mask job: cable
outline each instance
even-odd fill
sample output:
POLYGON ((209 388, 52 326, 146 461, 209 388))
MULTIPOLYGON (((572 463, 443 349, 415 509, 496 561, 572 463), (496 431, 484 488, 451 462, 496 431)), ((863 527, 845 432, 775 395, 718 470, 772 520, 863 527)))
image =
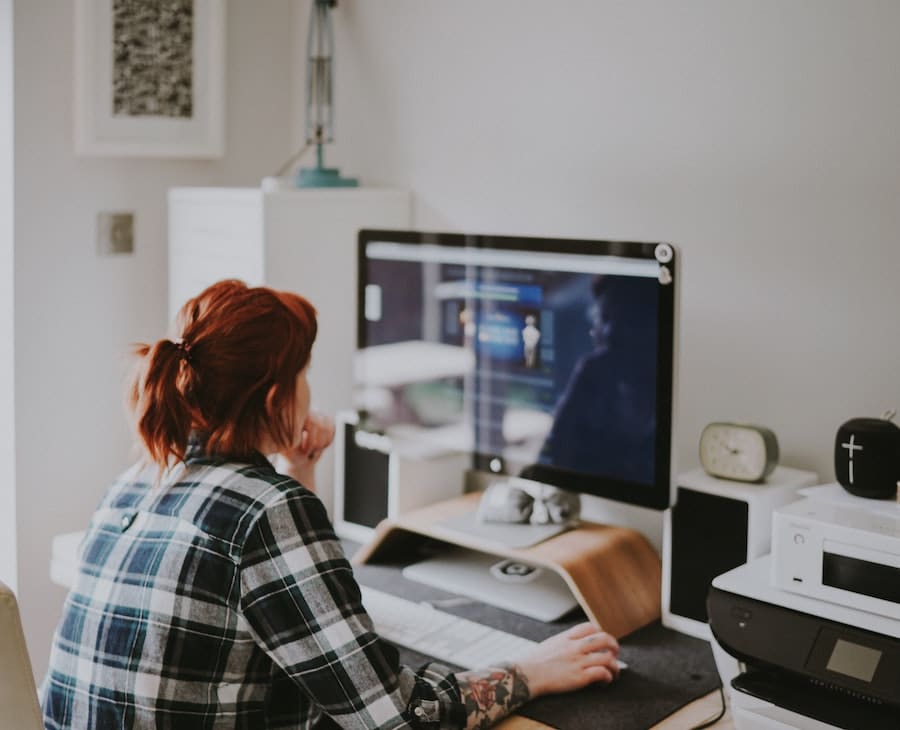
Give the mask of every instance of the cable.
POLYGON ((293 164, 312 146, 312 142, 307 142, 302 148, 291 156, 286 162, 282 164, 276 172, 274 177, 281 177, 290 167, 293 164))
POLYGON ((724 715, 726 711, 726 703, 722 684, 720 684, 718 690, 719 688, 721 703, 721 708, 717 715, 701 722, 701 724, 695 725, 690 728, 690 730, 703 730, 710 727, 719 721, 724 715))

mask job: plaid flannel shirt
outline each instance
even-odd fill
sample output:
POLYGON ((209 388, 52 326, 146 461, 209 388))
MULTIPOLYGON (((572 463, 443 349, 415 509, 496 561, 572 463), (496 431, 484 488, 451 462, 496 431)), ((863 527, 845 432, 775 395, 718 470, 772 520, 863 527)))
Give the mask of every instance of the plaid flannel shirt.
POLYGON ((261 456, 252 463, 231 463, 205 455, 193 444, 185 463, 154 487, 155 469, 136 465, 112 485, 93 517, 80 551, 79 578, 68 596, 53 642, 48 673, 41 690, 45 729, 162 728, 180 730, 338 727, 351 728, 462 728, 466 714, 454 674, 434 663, 416 672, 399 664, 397 649, 378 637, 361 603, 359 588, 319 499, 295 481, 280 474, 261 456))

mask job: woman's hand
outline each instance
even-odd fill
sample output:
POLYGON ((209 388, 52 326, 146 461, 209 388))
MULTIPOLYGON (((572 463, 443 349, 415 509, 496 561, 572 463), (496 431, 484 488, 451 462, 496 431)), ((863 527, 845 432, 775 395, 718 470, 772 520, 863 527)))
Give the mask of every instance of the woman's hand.
POLYGON ((315 491, 315 467, 325 449, 332 443, 335 433, 335 426, 333 420, 327 416, 318 412, 310 411, 302 427, 299 442, 294 446, 278 453, 281 458, 280 470, 298 481, 310 490, 315 491))
POLYGON ((614 637, 602 631, 592 624, 587 622, 575 626, 542 642, 518 662, 519 669, 525 674, 532 698, 546 694, 573 691, 594 682, 609 683, 618 676, 619 669, 616 661, 619 649, 618 643, 614 637))

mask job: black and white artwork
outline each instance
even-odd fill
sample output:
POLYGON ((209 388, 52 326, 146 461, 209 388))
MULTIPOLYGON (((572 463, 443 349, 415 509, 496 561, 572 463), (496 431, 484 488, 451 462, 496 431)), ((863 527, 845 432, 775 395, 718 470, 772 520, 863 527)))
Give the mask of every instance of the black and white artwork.
POLYGON ((77 155, 207 159, 221 157, 224 152, 225 0, 75 0, 75 150, 77 155))
POLYGON ((113 87, 112 92, 113 114, 128 116, 155 116, 179 118, 191 118, 193 110, 193 66, 194 0, 112 0, 113 26, 113 87))

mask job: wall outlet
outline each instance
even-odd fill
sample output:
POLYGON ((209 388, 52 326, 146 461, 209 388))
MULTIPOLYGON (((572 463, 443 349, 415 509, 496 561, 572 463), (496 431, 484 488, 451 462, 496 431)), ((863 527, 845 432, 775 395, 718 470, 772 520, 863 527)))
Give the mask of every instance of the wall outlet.
POLYGON ((133 253, 134 247, 134 212, 99 212, 97 220, 97 239, 98 253, 102 255, 125 254, 133 253))

